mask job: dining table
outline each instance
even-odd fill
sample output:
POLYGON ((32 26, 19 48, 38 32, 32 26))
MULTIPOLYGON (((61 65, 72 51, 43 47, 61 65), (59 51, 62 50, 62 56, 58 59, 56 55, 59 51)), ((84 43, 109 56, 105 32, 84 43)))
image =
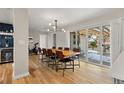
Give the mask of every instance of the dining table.
POLYGON ((73 56, 78 55, 81 53, 79 52, 75 52, 72 50, 62 50, 56 49, 52 49, 52 52, 55 53, 57 52, 55 51, 62 51, 62 52, 65 57, 69 57, 73 56))
MULTIPOLYGON (((54 54, 56 54, 56 51, 62 51, 62 52, 64 56, 64 58, 73 57, 80 54, 80 52, 76 52, 72 50, 63 50, 55 49, 51 49, 54 54)), ((58 69, 58 66, 62 64, 57 62, 59 61, 56 60, 55 63, 55 68, 57 73, 58 69)), ((59 69, 60 69, 60 68, 59 67, 59 69)))

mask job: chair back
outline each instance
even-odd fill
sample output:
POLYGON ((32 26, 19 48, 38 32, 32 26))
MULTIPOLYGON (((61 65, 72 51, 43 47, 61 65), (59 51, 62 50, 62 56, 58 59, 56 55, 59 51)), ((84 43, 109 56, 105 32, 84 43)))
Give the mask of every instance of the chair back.
POLYGON ((52 49, 56 49, 55 45, 54 47, 53 45, 52 49))
POLYGON ((65 47, 64 50, 69 51, 70 49, 71 48, 65 47))
POLYGON ((38 48, 38 52, 41 53, 42 51, 42 50, 39 46, 38 48))
POLYGON ((73 51, 76 52, 80 52, 80 49, 78 48, 73 48, 73 51))
POLYGON ((63 48, 62 47, 58 47, 58 50, 62 50, 63 48))
POLYGON ((41 49, 43 50, 43 55, 46 55, 47 54, 47 50, 45 48, 41 49))
POLYGON ((59 59, 62 60, 64 59, 64 55, 63 55, 62 51, 56 51, 56 54, 59 59))
POLYGON ((52 50, 51 49, 47 49, 47 53, 49 57, 53 55, 52 50))

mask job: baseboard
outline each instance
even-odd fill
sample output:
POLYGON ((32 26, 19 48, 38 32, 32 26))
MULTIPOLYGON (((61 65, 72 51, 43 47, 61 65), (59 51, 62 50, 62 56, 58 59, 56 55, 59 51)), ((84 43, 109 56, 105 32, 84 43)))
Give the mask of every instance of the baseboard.
POLYGON ((13 80, 19 79, 20 78, 25 77, 30 75, 28 71, 27 73, 25 73, 15 76, 13 74, 13 80))

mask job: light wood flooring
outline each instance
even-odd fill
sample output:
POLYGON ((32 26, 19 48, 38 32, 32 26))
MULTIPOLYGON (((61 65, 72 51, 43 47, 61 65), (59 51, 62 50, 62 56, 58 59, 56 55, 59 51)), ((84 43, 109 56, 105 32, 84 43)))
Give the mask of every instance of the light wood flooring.
POLYGON ((112 83, 112 79, 109 75, 109 69, 100 67, 95 65, 90 64, 83 62, 81 62, 81 66, 80 68, 76 67, 74 72, 71 71, 73 70, 67 70, 65 71, 65 75, 63 78, 62 74, 62 71, 59 71, 57 72, 51 68, 47 66, 47 64, 40 62, 38 56, 34 55, 29 57, 29 69, 30 75, 26 77, 21 78, 16 80, 12 80, 12 65, 11 63, 5 64, 0 64, 0 83, 5 84, 5 83, 9 84, 13 83, 11 84, 76 84, 74 83, 79 84, 110 84, 112 83))

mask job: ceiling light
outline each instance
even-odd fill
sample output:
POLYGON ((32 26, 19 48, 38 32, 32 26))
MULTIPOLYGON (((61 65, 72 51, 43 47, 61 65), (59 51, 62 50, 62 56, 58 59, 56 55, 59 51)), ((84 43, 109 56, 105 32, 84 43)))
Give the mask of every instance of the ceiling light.
POLYGON ((49 31, 53 31, 56 32, 54 31, 58 32, 60 31, 61 32, 66 32, 65 29, 62 29, 58 27, 57 20, 54 20, 54 24, 49 23, 49 27, 51 27, 47 30, 49 31))
POLYGON ((49 23, 49 27, 50 26, 53 24, 49 23))
POLYGON ((63 31, 65 30, 63 29, 62 29, 63 31))
POLYGON ((62 29, 63 32, 66 32, 65 29, 62 29))
POLYGON ((57 27, 53 26, 53 30, 54 29, 57 27))
POLYGON ((46 30, 49 32, 50 30, 51 29, 46 30))

